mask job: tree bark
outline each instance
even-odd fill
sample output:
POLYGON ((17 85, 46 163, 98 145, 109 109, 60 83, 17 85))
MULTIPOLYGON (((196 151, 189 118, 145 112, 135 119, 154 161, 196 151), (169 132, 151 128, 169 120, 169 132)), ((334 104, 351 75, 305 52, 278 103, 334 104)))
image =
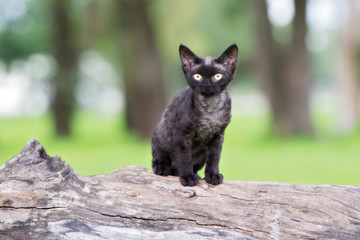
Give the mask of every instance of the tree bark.
POLYGON ((52 105, 52 113, 55 123, 55 130, 57 135, 69 135, 71 132, 71 122, 75 105, 75 89, 78 79, 77 65, 78 53, 71 32, 71 26, 68 14, 69 14, 69 1, 65 0, 53 0, 52 5, 52 12, 54 24, 53 23, 54 29, 53 43, 54 49, 54 56, 57 63, 57 71, 54 80, 54 95, 52 105))
POLYGON ((357 1, 349 0, 345 1, 347 12, 347 18, 343 27, 342 37, 339 51, 338 74, 338 82, 339 110, 337 122, 338 131, 343 134, 347 134, 355 130, 359 123, 359 87, 357 70, 358 34, 359 33, 357 24, 358 20, 357 13, 357 1))
POLYGON ((32 139, 20 153, 0 167, 0 239, 8 240, 19 239, 192 239, 360 239, 360 186, 318 186, 277 183, 243 182, 226 182, 217 186, 208 185, 203 179, 196 187, 183 187, 177 177, 164 177, 155 175, 149 170, 134 166, 120 169, 108 175, 88 176, 80 176, 65 162, 59 156, 53 157, 48 156, 38 140, 32 139))
POLYGON ((259 75, 262 87, 269 101, 271 115, 272 117, 272 129, 275 134, 281 136, 289 136, 301 134, 312 134, 312 126, 310 118, 309 102, 309 85, 307 51, 305 40, 307 30, 306 21, 306 0, 300 0, 294 1, 295 5, 295 16, 293 22, 293 28, 292 41, 290 46, 282 46, 281 48, 273 41, 271 26, 267 12, 267 5, 265 0, 255 0, 254 4, 256 23, 258 62, 259 75))
POLYGON ((117 2, 119 7, 120 37, 120 47, 122 52, 123 78, 125 84, 126 116, 127 124, 129 128, 139 133, 142 137, 149 138, 151 137, 158 121, 159 121, 166 104, 165 90, 160 58, 154 39, 154 31, 151 24, 148 9, 149 1, 139 0, 122 0, 117 2))

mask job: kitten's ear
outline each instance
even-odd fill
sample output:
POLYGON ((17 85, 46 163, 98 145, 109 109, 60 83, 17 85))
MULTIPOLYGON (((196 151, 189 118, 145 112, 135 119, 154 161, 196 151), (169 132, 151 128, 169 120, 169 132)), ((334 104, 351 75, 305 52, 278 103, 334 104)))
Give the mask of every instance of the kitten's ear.
POLYGON ((187 47, 184 45, 180 44, 179 49, 180 58, 182 63, 182 68, 185 73, 189 71, 191 69, 197 64, 201 62, 201 59, 196 55, 187 47))
POLYGON ((227 48, 222 54, 222 55, 217 58, 216 60, 219 64, 220 63, 233 72, 235 71, 237 59, 238 53, 238 49, 236 44, 233 44, 227 48))

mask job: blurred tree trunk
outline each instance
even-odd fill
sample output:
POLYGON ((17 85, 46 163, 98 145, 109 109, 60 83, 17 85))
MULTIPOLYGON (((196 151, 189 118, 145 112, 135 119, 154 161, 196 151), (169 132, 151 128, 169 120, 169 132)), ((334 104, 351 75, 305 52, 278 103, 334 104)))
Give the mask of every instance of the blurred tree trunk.
POLYGON ((312 126, 310 118, 309 102, 308 104, 309 96, 308 58, 305 40, 307 30, 306 21, 306 0, 300 0, 294 1, 295 7, 295 16, 293 22, 292 44, 287 48, 280 48, 275 44, 272 36, 271 25, 268 17, 266 0, 256 0, 254 8, 255 9, 257 34, 258 66, 262 87, 269 101, 272 118, 272 129, 275 134, 281 136, 290 136, 300 134, 312 134, 312 126))
POLYGON ((306 0, 294 0, 295 8, 295 14, 293 24, 292 45, 289 54, 289 60, 286 62, 289 64, 285 70, 289 70, 288 74, 286 77, 286 92, 288 96, 286 103, 287 103, 288 123, 289 124, 288 133, 293 134, 312 134, 312 126, 311 122, 309 100, 310 84, 308 62, 308 50, 305 43, 307 31, 306 16, 306 0))
POLYGON ((357 8, 355 0, 349 0, 345 2, 347 10, 347 18, 343 26, 343 30, 339 52, 338 73, 338 82, 339 104, 338 124, 338 129, 340 132, 345 134, 350 132, 358 126, 359 116, 359 88, 357 72, 357 58, 358 42, 357 36, 359 32, 357 24, 358 19, 357 16, 357 8))
POLYGON ((100 34, 101 23, 100 20, 100 12, 99 14, 100 8, 99 1, 93 0, 87 4, 87 7, 85 17, 86 18, 85 23, 84 29, 85 33, 84 35, 85 41, 84 45, 86 46, 90 46, 91 47, 96 41, 100 34))
POLYGON ((148 13, 148 9, 149 1, 139 0, 122 0, 118 2, 120 20, 120 46, 122 53, 123 61, 123 75, 125 86, 126 114, 127 126, 132 130, 136 131, 143 137, 150 138, 156 125, 160 118, 166 103, 164 83, 161 67, 160 57, 154 41, 154 32, 151 25, 148 13))
POLYGON ((57 65, 57 71, 54 80, 54 96, 52 104, 52 112, 55 122, 56 135, 69 135, 71 132, 71 120, 73 115, 75 103, 75 93, 74 93, 78 77, 77 66, 78 53, 74 44, 74 42, 71 36, 71 26, 68 14, 70 1, 66 0, 53 0, 52 7, 54 38, 53 36, 54 55, 57 65))

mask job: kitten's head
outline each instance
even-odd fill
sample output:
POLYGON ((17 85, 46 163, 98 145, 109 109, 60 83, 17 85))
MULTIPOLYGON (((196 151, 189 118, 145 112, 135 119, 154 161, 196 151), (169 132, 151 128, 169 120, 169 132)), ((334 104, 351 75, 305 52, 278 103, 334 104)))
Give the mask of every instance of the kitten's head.
POLYGON ((218 93, 224 90, 232 79, 235 71, 237 59, 238 51, 236 44, 230 46, 218 57, 205 57, 201 58, 194 54, 190 49, 185 46, 181 44, 179 48, 180 57, 182 62, 182 68, 188 83, 191 88, 195 91, 205 96, 210 96, 214 94, 218 93))

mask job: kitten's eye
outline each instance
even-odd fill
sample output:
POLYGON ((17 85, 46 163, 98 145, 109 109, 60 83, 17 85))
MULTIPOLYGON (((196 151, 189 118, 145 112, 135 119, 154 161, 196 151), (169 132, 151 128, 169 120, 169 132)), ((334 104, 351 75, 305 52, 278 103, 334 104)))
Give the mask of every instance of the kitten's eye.
POLYGON ((218 80, 219 82, 220 78, 221 80, 223 75, 219 73, 217 74, 216 75, 215 73, 214 78, 217 82, 218 80))
POLYGON ((194 74, 193 77, 196 81, 198 81, 202 80, 202 76, 199 74, 194 74))

